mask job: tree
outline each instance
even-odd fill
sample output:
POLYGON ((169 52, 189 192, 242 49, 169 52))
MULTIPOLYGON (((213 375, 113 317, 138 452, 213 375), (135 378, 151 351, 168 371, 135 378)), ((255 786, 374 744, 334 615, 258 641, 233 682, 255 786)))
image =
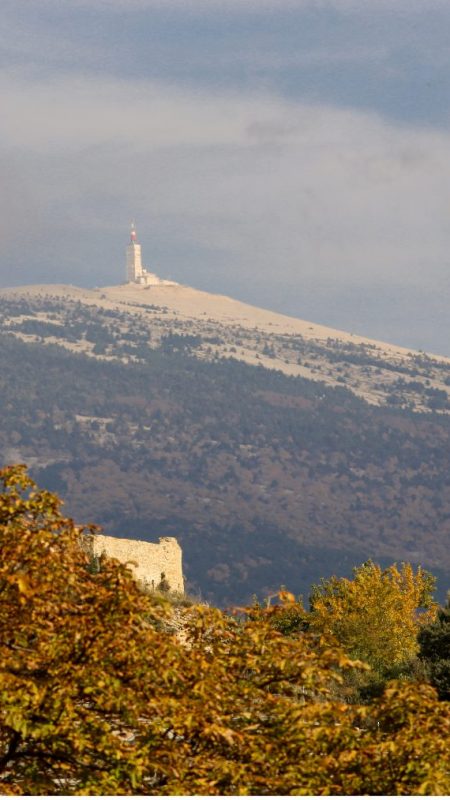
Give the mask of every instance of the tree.
POLYGON ((346 783, 344 794, 382 795, 448 795, 450 788, 450 758, 448 744, 450 733, 450 704, 436 702, 436 691, 430 686, 408 682, 393 681, 375 703, 360 710, 359 725, 364 728, 364 734, 358 744, 357 750, 340 756, 347 772, 345 779, 346 783))
MULTIPOLYGON (((298 747, 312 749, 308 741, 316 697, 326 697, 333 670, 349 660, 338 651, 328 650, 320 655, 306 642, 294 644, 260 620, 240 620, 225 616, 217 609, 201 608, 192 611, 186 629, 189 647, 182 647, 170 632, 168 607, 155 596, 142 594, 125 567, 103 557, 95 570, 83 541, 84 531, 62 515, 57 497, 36 487, 22 466, 2 470, 3 492, 0 496, 0 792, 8 794, 82 793, 87 794, 213 794, 261 791, 274 793, 299 786, 302 781, 319 786, 313 762, 320 760, 321 748, 309 759, 309 766, 297 764, 298 747)), ((358 735, 351 726, 351 711, 335 709, 341 723, 334 735, 342 744, 358 735)), ((330 723, 324 706, 319 707, 320 715, 330 723)))
MULTIPOLYGON (((186 630, 189 643, 189 668, 176 705, 172 705, 171 734, 180 748, 163 790, 165 794, 272 795, 301 794, 323 795, 383 794, 438 794, 450 790, 450 757, 447 738, 450 731, 450 706, 440 707, 433 689, 427 685, 392 683, 382 698, 360 707, 343 703, 334 693, 335 686, 343 682, 345 673, 364 669, 359 662, 350 661, 344 653, 319 636, 304 633, 294 638, 280 634, 272 625, 275 608, 239 609, 240 615, 236 621, 211 608, 197 609, 186 630)), ((282 601, 290 605, 289 594, 284 591, 282 601)))
POLYGON ((10 467, 0 472, 3 488, 0 500, 0 792, 4 794, 140 794, 144 795, 317 794, 368 794, 380 787, 387 794, 444 793, 450 789, 448 743, 450 704, 438 702, 432 687, 394 687, 379 701, 361 708, 343 703, 333 692, 345 672, 363 668, 319 635, 283 636, 271 623, 272 608, 244 611, 233 617, 209 607, 190 607, 184 627, 185 645, 175 638, 169 603, 140 591, 127 568, 103 556, 95 566, 84 543, 87 533, 62 515, 58 498, 35 487, 23 467, 10 467))
MULTIPOLYGON (((0 505, 0 792, 42 794, 59 788, 65 794, 75 788, 82 793, 134 793, 142 777, 142 755, 129 745, 127 737, 138 729, 143 700, 149 699, 144 678, 155 666, 152 648, 154 632, 150 621, 165 615, 156 602, 151 604, 139 591, 129 572, 116 563, 103 558, 99 572, 89 569, 89 554, 83 544, 84 531, 62 516, 58 497, 37 489, 21 466, 3 469, 0 474, 3 487, 0 505)), ((174 643, 168 637, 160 642, 157 656, 164 674, 164 659, 173 659, 174 643)))
POLYGON ((333 577, 314 587, 310 598, 311 606, 310 626, 314 629, 333 636, 350 656, 365 661, 372 667, 371 682, 379 678, 382 684, 386 678, 401 674, 411 664, 418 651, 417 635, 423 625, 428 623, 434 618, 437 606, 432 599, 435 578, 419 567, 415 573, 411 565, 404 563, 400 569, 395 564, 383 570, 380 566, 369 561, 354 570, 354 579, 333 577))
POLYGON ((418 636, 419 649, 419 657, 426 665, 432 685, 436 688, 441 700, 450 700, 450 593, 446 605, 438 610, 435 620, 421 629, 418 636))

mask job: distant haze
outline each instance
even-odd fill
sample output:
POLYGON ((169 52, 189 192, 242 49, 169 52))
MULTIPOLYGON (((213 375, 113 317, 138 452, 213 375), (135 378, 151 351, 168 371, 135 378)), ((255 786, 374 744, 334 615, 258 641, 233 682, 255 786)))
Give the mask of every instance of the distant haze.
POLYGON ((0 286, 54 282, 93 286, 122 282, 129 221, 135 218, 145 266, 163 277, 363 335, 450 356, 450 49, 450 4, 441 0, 253 0, 22 0, 2 0, 0 18, 2 122, 0 140, 0 286))

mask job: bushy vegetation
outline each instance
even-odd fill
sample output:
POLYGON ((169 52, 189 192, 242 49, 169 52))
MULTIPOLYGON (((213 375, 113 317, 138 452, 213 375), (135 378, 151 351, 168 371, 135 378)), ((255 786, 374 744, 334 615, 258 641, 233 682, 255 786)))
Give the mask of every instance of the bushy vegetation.
POLYGON ((403 564, 400 569, 395 565, 382 569, 371 561, 355 569, 353 579, 333 577, 322 581, 311 593, 311 627, 321 632, 332 634, 352 657, 362 659, 372 667, 371 680, 381 681, 409 672, 419 649, 417 638, 419 631, 436 616, 436 607, 432 599, 435 582, 433 576, 419 568, 415 574, 410 564, 403 564))
POLYGON ((431 683, 437 689, 439 696, 442 700, 450 701, 450 593, 445 607, 441 608, 434 619, 420 631, 418 640, 420 649, 419 654, 427 670, 431 683))
MULTIPOLYGON (((325 632, 307 630, 287 635, 272 624, 280 614, 278 607, 241 609, 233 616, 205 606, 189 608, 183 645, 170 632, 171 607, 159 597, 141 593, 126 568, 102 556, 100 569, 90 570, 88 548, 83 547, 83 536, 90 535, 61 514, 59 498, 34 486, 23 467, 10 467, 1 472, 0 517, 0 791, 5 794, 134 794, 153 795, 308 794, 377 795, 446 794, 450 789, 450 707, 430 685, 406 681, 389 683, 382 696, 363 704, 344 702, 342 693, 352 674, 369 670, 362 662, 354 660, 325 632)), ((387 584, 408 585, 408 596, 427 588, 421 577, 404 571, 389 576, 387 584)), ((294 607, 296 600, 285 591, 280 597, 286 610, 294 607)))
MULTIPOLYGON (((339 643, 350 657, 364 661, 370 668, 369 672, 354 673, 345 686, 345 696, 348 701, 363 700, 382 692, 388 680, 396 678, 410 679, 425 675, 425 660, 444 658, 445 648, 449 654, 445 609, 439 610, 433 599, 435 580, 431 574, 419 567, 416 571, 406 562, 399 567, 395 564, 384 569, 369 561, 353 569, 353 579, 333 576, 312 587, 309 600, 310 610, 305 609, 302 600, 289 595, 290 602, 274 608, 271 624, 286 636, 295 636, 302 632, 313 633, 339 643)), ((261 606, 257 601, 253 609, 257 613, 261 606)))

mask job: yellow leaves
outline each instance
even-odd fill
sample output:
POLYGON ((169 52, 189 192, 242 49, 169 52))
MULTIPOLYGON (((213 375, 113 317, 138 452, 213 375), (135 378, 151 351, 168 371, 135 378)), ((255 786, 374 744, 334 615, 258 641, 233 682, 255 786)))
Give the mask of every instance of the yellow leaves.
POLYGON ((295 596, 291 593, 285 590, 279 590, 278 595, 279 599, 284 603, 294 603, 297 601, 296 600, 295 596))
POLYGON ((203 736, 209 737, 218 741, 223 740, 231 747, 238 743, 243 738, 241 734, 229 728, 222 727, 216 724, 212 724, 204 727, 203 736))
MULTIPOLYGON (((408 794, 430 788, 448 789, 450 718, 447 704, 438 704, 433 690, 392 685, 382 699, 362 708, 345 704, 336 689, 344 670, 353 674, 368 668, 323 638, 299 630, 309 616, 292 594, 283 589, 277 596, 281 604, 267 609, 247 609, 235 620, 211 608, 192 608, 186 627, 187 646, 182 646, 165 630, 170 607, 141 594, 127 570, 105 558, 98 573, 89 573, 78 529, 59 513, 56 500, 32 486, 21 469, 7 473, 2 506, 10 516, 0 518, 0 533, 5 560, 0 569, 0 764, 12 741, 22 741, 12 763, 0 770, 0 790, 20 794, 52 794, 70 789, 71 794, 214 795, 291 794, 408 794), (282 636, 282 625, 297 633, 282 636)), ((417 600, 426 589, 426 578, 408 569, 382 570, 374 565, 364 565, 352 581, 331 580, 316 593, 312 617, 317 630, 333 629, 364 652, 382 643, 382 653, 397 653, 399 634, 415 628, 417 600)))
POLYGON ((419 568, 415 574, 410 564, 403 564, 400 570, 395 564, 384 570, 370 561, 355 570, 353 580, 332 578, 315 587, 312 600, 313 609, 311 620, 314 628, 333 634, 347 651, 352 655, 368 661, 375 669, 384 669, 405 663, 417 653, 417 636, 422 614, 418 611, 421 604, 431 602, 432 577, 419 568))
POLYGON ((19 706, 7 709, 5 716, 5 722, 7 726, 17 734, 20 734, 23 738, 28 734, 30 726, 26 717, 23 713, 19 706))
POLYGON ((19 600, 22 604, 25 603, 28 598, 32 597, 36 590, 32 587, 28 574, 21 572, 23 573, 16 573, 8 577, 8 582, 16 585, 19 591, 19 600))
POLYGON ((352 659, 348 657, 345 653, 341 653, 338 660, 338 666, 341 668, 352 668, 360 670, 370 670, 370 666, 366 662, 356 659, 352 659))
POLYGON ((392 794, 422 794, 426 788, 430 794, 447 794, 450 788, 450 754, 448 746, 450 731, 450 708, 448 704, 436 702, 436 695, 429 686, 396 682, 390 686, 383 696, 366 714, 370 729, 365 735, 360 759, 369 793, 392 794))

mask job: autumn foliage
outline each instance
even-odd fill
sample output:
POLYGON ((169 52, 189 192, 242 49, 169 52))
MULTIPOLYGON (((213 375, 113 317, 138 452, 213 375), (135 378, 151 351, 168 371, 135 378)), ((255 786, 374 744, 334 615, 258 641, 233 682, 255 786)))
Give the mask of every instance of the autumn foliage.
POLYGON ((436 579, 420 567, 415 572, 410 564, 396 565, 384 569, 369 561, 354 570, 353 579, 333 577, 322 581, 319 586, 313 587, 309 623, 311 628, 324 634, 332 634, 351 657, 363 659, 373 667, 368 682, 383 682, 386 678, 399 676, 409 671, 419 650, 418 635, 422 628, 435 618, 437 606, 431 598, 436 579))
POLYGON ((288 636, 275 628, 271 608, 229 615, 204 607, 190 609, 185 629, 186 642, 182 645, 171 631, 171 605, 141 592, 124 566, 103 558, 99 570, 93 570, 82 537, 89 536, 62 515, 57 497, 37 489, 21 466, 3 470, 0 506, 0 792, 6 794, 308 794, 444 794, 450 790, 448 742, 450 735, 450 704, 439 701, 432 686, 392 682, 380 699, 364 706, 342 702, 336 689, 352 673, 368 670, 319 633, 303 632, 288 636))

